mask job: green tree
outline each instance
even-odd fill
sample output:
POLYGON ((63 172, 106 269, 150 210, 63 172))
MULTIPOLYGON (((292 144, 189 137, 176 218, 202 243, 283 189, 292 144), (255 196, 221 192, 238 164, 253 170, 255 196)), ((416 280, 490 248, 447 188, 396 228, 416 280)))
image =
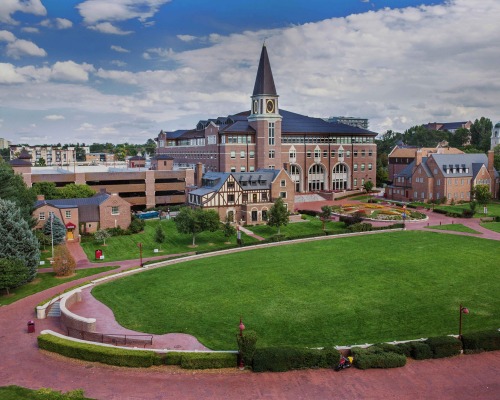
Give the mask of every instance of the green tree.
POLYGON ((490 142, 493 125, 490 119, 482 117, 478 121, 478 119, 475 120, 470 129, 471 137, 471 145, 479 149, 483 152, 486 152, 490 147, 490 142))
POLYGON ((33 184, 32 188, 33 192, 37 195, 44 195, 45 199, 48 200, 56 199, 60 198, 60 192, 57 188, 55 183, 53 182, 49 182, 43 181, 45 182, 38 182, 34 184, 33 184))
POLYGON ((481 184, 475 186, 472 191, 472 194, 477 203, 483 206, 484 207, 486 207, 490 200, 491 200, 492 196, 489 185, 481 184))
POLYGON ((145 152, 150 155, 150 156, 155 154, 156 148, 157 147, 155 142, 152 138, 148 139, 144 146, 145 152))
POLYGON ((49 219, 45 223, 42 229, 44 234, 49 236, 54 245, 57 245, 65 241, 66 233, 66 228, 62 222, 58 217, 54 216, 53 217, 49 216, 49 219))
POLYGON ((322 222, 322 226, 323 232, 325 229, 325 222, 330 219, 332 211, 332 207, 327 205, 321 207, 321 211, 318 215, 320 219, 322 222))
POLYGON ((77 184, 71 183, 58 190, 60 193, 60 198, 68 199, 79 198, 86 198, 94 196, 96 193, 89 185, 83 184, 77 184))
POLYGON ((0 290, 5 290, 7 295, 11 294, 10 293, 10 289, 18 287, 27 282, 30 275, 29 269, 25 263, 18 259, 14 259, 0 258, 0 290))
POLYGON ((0 254, 2 258, 13 259, 19 260, 25 265, 28 270, 28 275, 24 282, 32 281, 36 275, 38 266, 40 259, 40 255, 39 244, 33 232, 26 221, 22 219, 19 207, 13 201, 0 199, 0 254))
POLYGON ((494 168, 498 171, 500 171, 500 144, 498 145, 496 145, 493 150, 494 152, 494 168))
POLYGON ((195 246, 196 235, 201 232, 208 231, 213 232, 218 230, 220 225, 220 219, 218 213, 213 210, 206 210, 198 209, 194 210, 188 207, 183 207, 175 218, 174 221, 177 229, 180 233, 192 235, 192 245, 195 246))
POLYGON ((468 129, 464 128, 459 128, 453 133, 451 132, 449 133, 448 142, 451 147, 454 147, 461 148, 467 145, 470 141, 471 137, 471 133, 468 129))
POLYGON ((226 219, 222 229, 225 237, 229 239, 230 237, 235 235, 236 233, 236 229, 231 223, 231 222, 227 216, 226 219))
POLYGON ((370 179, 363 184, 363 187, 367 193, 371 193, 372 190, 374 185, 373 184, 373 183, 370 179))
POLYGON ((47 248, 46 247, 51 245, 51 238, 49 235, 45 235, 42 230, 38 230, 40 229, 34 231, 39 244, 41 251, 42 249, 44 250, 47 248))
POLYGON ((427 129, 425 126, 421 125, 412 127, 405 131, 403 135, 403 140, 405 144, 421 147, 435 147, 440 142, 448 139, 448 132, 442 131, 436 131, 427 129))
POLYGON ((288 223, 290 214, 282 198, 278 198, 270 209, 268 213, 268 220, 267 225, 279 228, 278 229, 278 235, 280 234, 280 230, 281 226, 286 226, 288 223))
POLYGON ((155 233, 155 242, 160 244, 165 242, 166 238, 166 236, 164 232, 162 227, 161 222, 156 226, 155 233))
POLYGON ((46 162, 44 158, 42 157, 38 159, 37 165, 41 167, 42 167, 46 166, 46 162))
POLYGON ((95 240, 102 241, 103 241, 103 245, 107 245, 106 244, 105 242, 107 238, 111 237, 111 233, 108 231, 104 229, 102 229, 95 232, 94 235, 95 240))
POLYGON ((0 160, 0 199, 9 200, 13 201, 19 208, 21 216, 28 224, 31 228, 36 223, 32 217, 32 213, 36 196, 32 190, 28 189, 21 175, 15 174, 10 165, 0 160))

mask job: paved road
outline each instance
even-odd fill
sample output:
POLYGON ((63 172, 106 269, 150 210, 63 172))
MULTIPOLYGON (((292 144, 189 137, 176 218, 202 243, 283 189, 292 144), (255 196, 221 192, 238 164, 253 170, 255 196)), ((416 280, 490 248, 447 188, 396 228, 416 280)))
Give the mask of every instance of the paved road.
MULTIPOLYGON (((38 350, 36 343, 36 335, 26 333, 26 322, 34 318, 34 308, 39 302, 79 283, 74 281, 36 294, 8 306, 0 307, 0 386, 13 384, 33 388, 48 387, 65 391, 83 387, 88 396, 99 399, 234 399, 457 399, 500 399, 500 351, 440 360, 410 361, 404 368, 388 370, 373 370, 363 371, 352 369, 337 373, 330 370, 311 370, 282 373, 253 373, 234 370, 229 371, 191 372, 182 371, 169 367, 157 367, 149 369, 130 369, 113 367, 67 359, 38 350)), ((35 320, 37 332, 43 329, 60 329, 57 319, 35 320)), ((78 246, 73 246, 72 251, 77 257, 79 269, 92 267, 78 246)), ((119 262, 121 270, 139 265, 137 260, 119 262)), ((408 224, 408 229, 423 229, 426 223, 408 224)), ((433 214, 430 224, 439 224, 439 218, 447 218, 438 214, 433 214)), ((489 235, 489 231, 479 236, 499 240, 500 235, 489 235)), ((460 220, 465 225, 473 227, 474 221, 460 220)))

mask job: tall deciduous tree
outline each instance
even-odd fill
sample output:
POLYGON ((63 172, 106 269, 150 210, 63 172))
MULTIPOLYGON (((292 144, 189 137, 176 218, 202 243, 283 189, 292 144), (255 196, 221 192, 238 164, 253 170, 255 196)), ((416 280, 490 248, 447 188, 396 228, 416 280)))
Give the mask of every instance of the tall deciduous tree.
POLYGON ((107 245, 106 244, 105 242, 107 238, 111 237, 111 233, 108 231, 104 229, 100 229, 102 230, 99 230, 94 233, 94 237, 96 240, 103 241, 103 245, 107 245))
POLYGON ((280 230, 281 226, 286 226, 289 221, 289 216, 290 214, 282 198, 278 198, 270 209, 268 215, 268 220, 267 225, 277 227, 278 229, 278 234, 280 234, 280 230))
POLYGON ((7 295, 11 294, 10 293, 10 289, 20 286, 27 281, 30 274, 28 268, 22 261, 18 259, 14 259, 0 258, 0 290, 5 290, 7 295))
POLYGON ((30 228, 25 220, 21 218, 21 214, 18 206, 12 201, 0 199, 0 254, 2 258, 13 259, 20 260, 26 267, 28 271, 27 277, 23 283, 33 280, 36 275, 40 257, 39 244, 33 232, 30 228))
POLYGON ((481 119, 476 119, 472 125, 470 129, 471 135, 471 145, 476 148, 485 151, 489 150, 491 142, 490 142, 493 125, 490 119, 483 117, 479 118, 481 119))
POLYGON ((15 174, 10 165, 0 160, 0 199, 11 200, 18 206, 22 218, 27 222, 30 227, 33 227, 35 222, 32 216, 33 207, 36 199, 36 196, 32 190, 28 189, 23 179, 20 175, 15 174))
POLYGON ((49 219, 44 223, 43 230, 44 234, 50 236, 53 241, 54 246, 64 242, 66 235, 66 228, 59 218, 55 216, 49 216, 49 219))
POLYGON ((32 188, 34 192, 38 195, 43 195, 47 201, 48 200, 56 199, 60 198, 60 193, 57 188, 55 183, 53 182, 47 182, 43 181, 45 182, 38 182, 34 184, 33 184, 32 188))
POLYGON ((181 233, 192 235, 192 245, 195 246, 196 235, 201 232, 206 231, 214 232, 219 229, 220 223, 220 219, 218 213, 213 210, 206 210, 198 209, 194 210, 188 207, 183 207, 174 220, 177 230, 181 233))
POLYGON ((478 203, 484 207, 486 207, 492 197, 492 195, 490 191, 489 185, 481 184, 480 185, 476 185, 473 189, 472 193, 474 197, 477 202, 478 203))
POLYGON ((89 185, 83 184, 77 184, 71 183, 60 189, 59 188, 60 194, 60 198, 70 199, 75 198, 86 198, 94 196, 96 193, 89 185))

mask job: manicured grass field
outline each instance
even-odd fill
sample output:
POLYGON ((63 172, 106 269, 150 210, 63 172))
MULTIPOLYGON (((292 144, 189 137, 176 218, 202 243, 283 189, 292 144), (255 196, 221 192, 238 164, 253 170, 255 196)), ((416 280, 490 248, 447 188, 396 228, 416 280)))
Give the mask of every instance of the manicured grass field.
MULTIPOLYGON (((142 252, 143 258, 157 256, 186 253, 196 251, 214 250, 233 247, 236 247, 236 236, 229 238, 230 244, 227 244, 228 239, 223 235, 222 231, 213 232, 203 232, 196 236, 196 248, 191 247, 192 243, 192 236, 178 233, 172 220, 148 220, 144 231, 138 234, 119 236, 112 237, 106 240, 106 246, 103 245, 102 241, 95 241, 89 237, 83 239, 81 245, 85 252, 89 260, 99 262, 95 258, 95 250, 102 249, 105 259, 101 262, 119 261, 133 259, 139 259, 140 255, 138 245, 138 243, 142 243, 142 252), (165 242, 160 245, 154 241, 155 235, 155 230, 158 224, 162 225, 166 238, 165 242), (158 253, 154 253, 154 249, 159 249, 158 253)), ((249 243, 258 242, 254 238, 242 234, 243 243, 249 243)))
POLYGON ((451 231, 468 233, 477 234, 481 234, 481 232, 479 232, 462 224, 447 224, 445 225, 436 225, 427 227, 425 228, 451 231))
MULTIPOLYGON (((321 236, 325 234, 322 228, 322 221, 318 218, 312 217, 305 215, 306 219, 299 222, 290 223, 281 227, 280 232, 284 235, 289 238, 299 237, 309 235, 314 235, 321 236)), ((277 228, 264 224, 260 225, 248 226, 245 227, 261 237, 268 238, 277 234, 277 228)), ((345 224, 342 222, 337 222, 329 221, 325 223, 325 230, 331 234, 334 233, 346 233, 345 224)))
POLYGON ((9 400, 45 400, 49 399, 54 400, 93 400, 84 396, 79 393, 71 392, 66 393, 62 393, 58 391, 47 389, 34 390, 12 385, 13 386, 8 386, 0 387, 0 399, 9 400))
POLYGON ((485 228, 500 233, 500 222, 488 222, 484 223, 481 223, 480 225, 485 228))
POLYGON ((209 258, 153 270, 96 287, 92 294, 112 308, 120 324, 136 331, 159 334, 179 332, 192 334, 211 349, 236 349, 235 337, 241 315, 247 329, 258 331, 260 345, 297 345, 314 347, 411 339, 436 335, 458 334, 459 303, 468 306, 470 313, 464 317, 463 332, 500 327, 500 272, 498 260, 499 242, 476 238, 417 231, 405 231, 310 242, 294 245, 286 245, 209 258))
MULTIPOLYGON (((495 201, 488 204, 487 208, 488 212, 486 215, 483 212, 483 206, 477 205, 476 211, 474 217, 478 218, 483 217, 487 217, 500 216, 500 202, 495 201)), ((470 208, 469 203, 463 203, 465 204, 460 204, 444 206, 443 205, 435 206, 435 209, 442 209, 451 212, 461 213, 465 209, 469 210, 470 208)))
POLYGON ((57 278, 53 272, 42 273, 38 273, 34 281, 20 287, 10 290, 10 296, 0 295, 0 305, 7 305, 33 294, 64 283, 111 270, 118 268, 119 267, 102 267, 97 268, 83 269, 75 271, 75 275, 67 278, 57 278))

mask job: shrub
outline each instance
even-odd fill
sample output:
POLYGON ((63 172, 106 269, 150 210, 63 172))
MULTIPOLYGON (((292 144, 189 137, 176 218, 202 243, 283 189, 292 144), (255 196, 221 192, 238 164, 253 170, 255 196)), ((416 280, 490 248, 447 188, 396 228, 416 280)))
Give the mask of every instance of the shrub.
POLYGON ((362 222, 362 218, 358 216, 355 215, 351 216, 340 215, 339 217, 339 221, 342 222, 348 227, 355 224, 360 223, 362 222))
POLYGON ((233 353, 199 353, 183 353, 182 355, 180 364, 182 368, 187 369, 207 369, 230 368, 234 368, 237 364, 237 354, 233 353))
POLYGON ((466 218, 472 218, 474 215, 474 211, 466 209, 465 208, 462 212, 461 217, 466 218))
POLYGON ((76 266, 76 262, 74 258, 71 254, 68 248, 63 244, 59 244, 61 245, 56 246, 54 252, 53 269, 57 277, 58 276, 68 276, 73 274, 75 270, 76 266))
POLYGON ((454 218, 459 218, 463 215, 461 213, 453 212, 448 212, 447 211, 446 216, 454 218))
POLYGON ((406 356, 403 354, 399 354, 393 351, 387 351, 383 348, 378 346, 372 346, 366 349, 356 348, 350 349, 354 357, 354 365, 358 368, 363 370, 373 368, 392 368, 401 367, 406 364, 406 356))
POLYGON ((352 232, 360 232, 371 231, 373 227, 371 223, 355 223, 357 224, 350 225, 348 229, 352 232))
POLYGON ((404 354, 407 357, 411 357, 412 346, 412 342, 405 342, 403 343, 399 343, 395 346, 399 349, 400 353, 400 354, 404 354))
POLYGON ((453 337, 449 336, 442 336, 438 337, 429 338, 424 342, 429 345, 433 355, 433 358, 441 358, 453 356, 460 354, 462 349, 462 345, 461 341, 453 337))
POLYGON ((146 222, 143 220, 138 218, 134 215, 132 215, 132 217, 131 222, 129 226, 128 231, 134 234, 137 233, 138 233, 144 230, 146 222))
POLYGON ((411 342, 411 357, 416 360, 418 360, 429 359, 433 357, 432 351, 430 347, 427 343, 421 342, 411 342))
POLYGON ((169 352, 165 355, 164 362, 167 365, 181 365, 182 355, 185 353, 177 352, 169 352))
POLYGON ((378 200, 376 199, 371 197, 371 199, 370 197, 367 201, 367 203, 378 203, 378 200))
POLYGON ((410 211, 410 217, 416 219, 425 219, 425 214, 415 211, 410 211))
POLYGON ((297 211, 301 214, 303 214, 315 217, 318 215, 318 212, 313 210, 299 210, 297 211))
POLYGON ((449 212, 447 211, 442 209, 434 208, 433 211, 435 213, 443 214, 445 215, 449 212))
POLYGON ((276 234, 272 236, 267 239, 271 242, 280 242, 288 239, 286 237, 284 234, 276 234))
POLYGON ((462 336, 463 350, 470 352, 489 351, 500 350, 500 331, 496 330, 489 331, 483 331, 466 334, 462 336))
POLYGON ((47 334, 38 336, 38 348, 60 354, 67 357, 79 359, 92 362, 100 362, 105 364, 128 367, 148 367, 159 364, 159 355, 151 351, 139 351, 100 346, 91 344, 76 342, 70 340, 47 334))
POLYGON ((338 362, 340 355, 338 351, 332 348, 326 348, 321 350, 317 349, 308 349, 289 347, 270 347, 268 348, 257 348, 254 355, 253 362, 253 371, 258 372, 268 371, 275 372, 282 372, 295 369, 316 368, 330 368, 338 362))
POLYGON ((121 236, 128 235, 131 233, 128 231, 123 229, 119 226, 116 227, 107 229, 111 236, 121 236))
POLYGON ((238 334, 237 336, 237 340, 240 357, 242 357, 244 364, 248 366, 252 365, 253 358, 256 348, 256 343, 258 338, 256 332, 251 330, 247 330, 242 336, 238 334))

